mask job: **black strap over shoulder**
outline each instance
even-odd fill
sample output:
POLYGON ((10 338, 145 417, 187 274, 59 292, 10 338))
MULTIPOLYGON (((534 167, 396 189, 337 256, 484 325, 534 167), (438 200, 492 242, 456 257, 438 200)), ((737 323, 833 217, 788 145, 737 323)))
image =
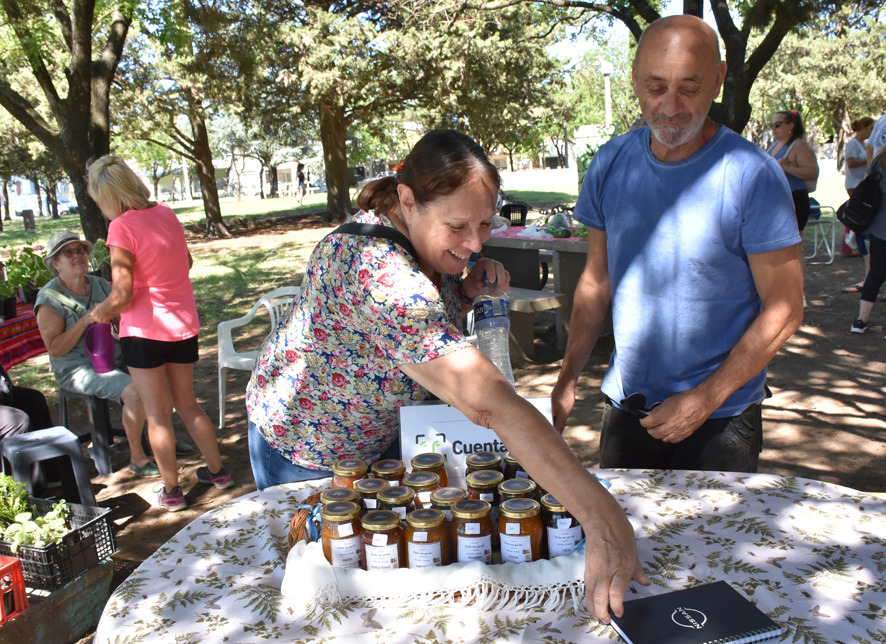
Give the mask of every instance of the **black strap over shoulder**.
POLYGON ((342 234, 373 237, 384 238, 393 242, 400 246, 405 250, 418 262, 418 256, 414 247, 408 238, 401 232, 393 228, 377 224, 372 224, 353 222, 347 222, 334 230, 331 234, 342 234))

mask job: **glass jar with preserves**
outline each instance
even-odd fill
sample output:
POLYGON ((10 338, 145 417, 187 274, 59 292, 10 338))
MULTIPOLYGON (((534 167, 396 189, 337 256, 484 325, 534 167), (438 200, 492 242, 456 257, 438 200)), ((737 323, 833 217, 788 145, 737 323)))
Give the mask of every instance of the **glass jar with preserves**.
POLYGON ((488 564, 492 564, 492 543, 493 525, 490 516, 491 506, 487 501, 468 499, 454 503, 451 508, 453 517, 450 527, 450 539, 453 549, 455 562, 464 562, 478 560, 488 564))
POLYGON ((402 527, 399 514, 390 510, 374 510, 366 513, 361 520, 362 526, 362 543, 364 551, 364 570, 378 570, 397 569, 406 565, 406 555, 404 531, 402 527))
POLYGON ((413 472, 420 471, 429 471, 439 475, 439 487, 446 487, 448 483, 448 477, 445 466, 446 462, 445 455, 437 453, 421 453, 412 458, 411 465, 413 472))
POLYGON ((356 458, 340 459, 332 465, 333 476, 332 478, 331 487, 339 487, 352 488, 355 482, 366 477, 368 472, 368 464, 361 459, 356 458))
POLYGON ((541 501, 542 507, 542 517, 546 530, 548 559, 559 556, 565 556, 573 553, 584 537, 582 528, 579 523, 554 496, 549 493, 542 497, 541 501))
POLYGON ((407 525, 405 535, 407 550, 407 560, 409 568, 417 568, 448 565, 450 560, 448 527, 444 515, 440 510, 432 509, 418 509, 409 513, 406 518, 407 525))
POLYGON ((366 510, 371 510, 378 509, 377 495, 379 491, 388 487, 389 483, 385 479, 371 478, 364 478, 354 483, 354 491, 358 493, 362 500, 362 504, 366 510))
POLYGON ((360 509, 357 504, 347 501, 338 501, 321 506, 321 543, 325 557, 332 565, 347 568, 363 568, 363 549, 361 537, 362 528, 359 518, 360 509))
POLYGON ((481 500, 489 502, 493 506, 497 506, 500 502, 498 489, 499 485, 503 480, 503 473, 496 470, 479 470, 468 475, 466 479, 468 498, 481 500))
POLYGON ((405 519, 406 515, 411 511, 415 509, 414 502, 414 491, 410 488, 406 486, 390 486, 379 491, 376 497, 379 505, 379 509, 392 510, 399 515, 401 519, 405 519))
POLYGON ((544 531, 540 514, 541 506, 537 500, 526 498, 517 498, 504 501, 500 507, 501 516, 499 525, 501 556, 502 562, 520 563, 534 561, 541 558, 543 537, 544 531))
POLYGON ((430 497, 433 492, 440 487, 439 482, 439 477, 434 472, 428 471, 418 471, 407 474, 403 479, 403 483, 414 491, 415 495, 414 503, 417 509, 427 508, 431 507, 430 497))
POLYGON ((529 475, 509 452, 504 455, 504 479, 507 480, 518 478, 529 478, 529 475))
POLYGON ((498 487, 500 503, 512 498, 532 498, 538 500, 538 486, 532 479, 511 479, 502 481, 498 487))
POLYGON ((501 456, 494 452, 483 451, 470 454, 465 459, 466 468, 465 477, 472 472, 480 470, 496 470, 501 471, 501 456))
POLYGON ((321 492, 320 500, 321 504, 325 505, 337 501, 348 501, 353 502, 362 507, 362 500, 359 494, 351 488, 330 488, 321 492))
POLYGON ((396 459, 385 459, 375 462, 371 467, 371 471, 375 477, 387 480, 391 486, 397 486, 401 483, 406 470, 404 463, 400 460, 396 459))
POLYGON ((431 504, 433 508, 442 511, 448 523, 452 520, 451 506, 456 502, 467 499, 467 492, 461 488, 451 487, 443 487, 431 493, 431 504))

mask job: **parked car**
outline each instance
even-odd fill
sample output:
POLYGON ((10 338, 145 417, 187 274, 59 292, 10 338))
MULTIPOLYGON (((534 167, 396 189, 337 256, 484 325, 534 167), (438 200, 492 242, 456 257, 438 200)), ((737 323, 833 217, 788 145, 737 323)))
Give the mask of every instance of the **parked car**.
POLYGON ((72 202, 64 199, 59 199, 57 204, 58 208, 58 212, 59 216, 63 216, 71 214, 78 214, 79 210, 78 206, 76 202, 72 202))

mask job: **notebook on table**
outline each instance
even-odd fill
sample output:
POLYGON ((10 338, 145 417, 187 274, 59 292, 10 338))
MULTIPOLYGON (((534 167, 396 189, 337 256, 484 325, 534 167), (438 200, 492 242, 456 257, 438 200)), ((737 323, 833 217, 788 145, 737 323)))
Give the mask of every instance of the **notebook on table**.
POLYGON ((781 634, 783 629, 724 580, 694 587, 624 602, 624 613, 622 617, 611 615, 614 628, 628 644, 747 644, 771 639, 781 634))

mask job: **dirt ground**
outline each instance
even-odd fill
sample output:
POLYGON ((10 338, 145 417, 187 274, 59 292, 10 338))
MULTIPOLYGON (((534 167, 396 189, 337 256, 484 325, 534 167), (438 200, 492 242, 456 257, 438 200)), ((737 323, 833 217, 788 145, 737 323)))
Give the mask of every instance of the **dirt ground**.
MULTIPOLYGON (((850 334, 849 327, 857 313, 858 294, 841 293, 841 289, 864 276, 861 258, 845 258, 838 254, 832 265, 809 263, 806 283, 808 304, 804 324, 771 363, 768 383, 774 394, 764 406, 765 439, 759 471, 822 480, 869 492, 886 492, 886 406, 884 402, 884 375, 886 371, 886 305, 876 306, 868 331, 863 335, 850 334)), ((222 453, 238 484, 225 492, 196 482, 194 469, 203 463, 196 457, 179 457, 181 481, 190 507, 181 513, 168 513, 153 506, 159 479, 139 479, 127 470, 125 456, 112 475, 94 479, 99 504, 112 510, 118 548, 115 584, 186 524, 213 506, 255 490, 249 463, 246 434, 246 418, 243 396, 248 375, 243 371, 229 374, 226 426, 218 432, 222 453)), ((588 466, 596 465, 602 398, 599 388, 611 348, 611 340, 603 339, 595 350, 580 383, 581 396, 565 434, 572 448, 588 466)), ((537 338, 537 361, 515 368, 518 392, 526 396, 548 396, 556 378, 562 356, 556 349, 552 331, 537 338)), ((203 345, 195 374, 197 396, 214 422, 218 419, 216 347, 203 345)), ((319 234, 319 221, 313 216, 294 228, 292 222, 282 220, 249 230, 245 235, 300 235, 308 228, 319 234)), ((244 235, 231 240, 206 242, 194 236, 190 243, 219 245, 243 243, 244 235)), ((179 437, 188 438, 182 426, 178 424, 179 437)))

